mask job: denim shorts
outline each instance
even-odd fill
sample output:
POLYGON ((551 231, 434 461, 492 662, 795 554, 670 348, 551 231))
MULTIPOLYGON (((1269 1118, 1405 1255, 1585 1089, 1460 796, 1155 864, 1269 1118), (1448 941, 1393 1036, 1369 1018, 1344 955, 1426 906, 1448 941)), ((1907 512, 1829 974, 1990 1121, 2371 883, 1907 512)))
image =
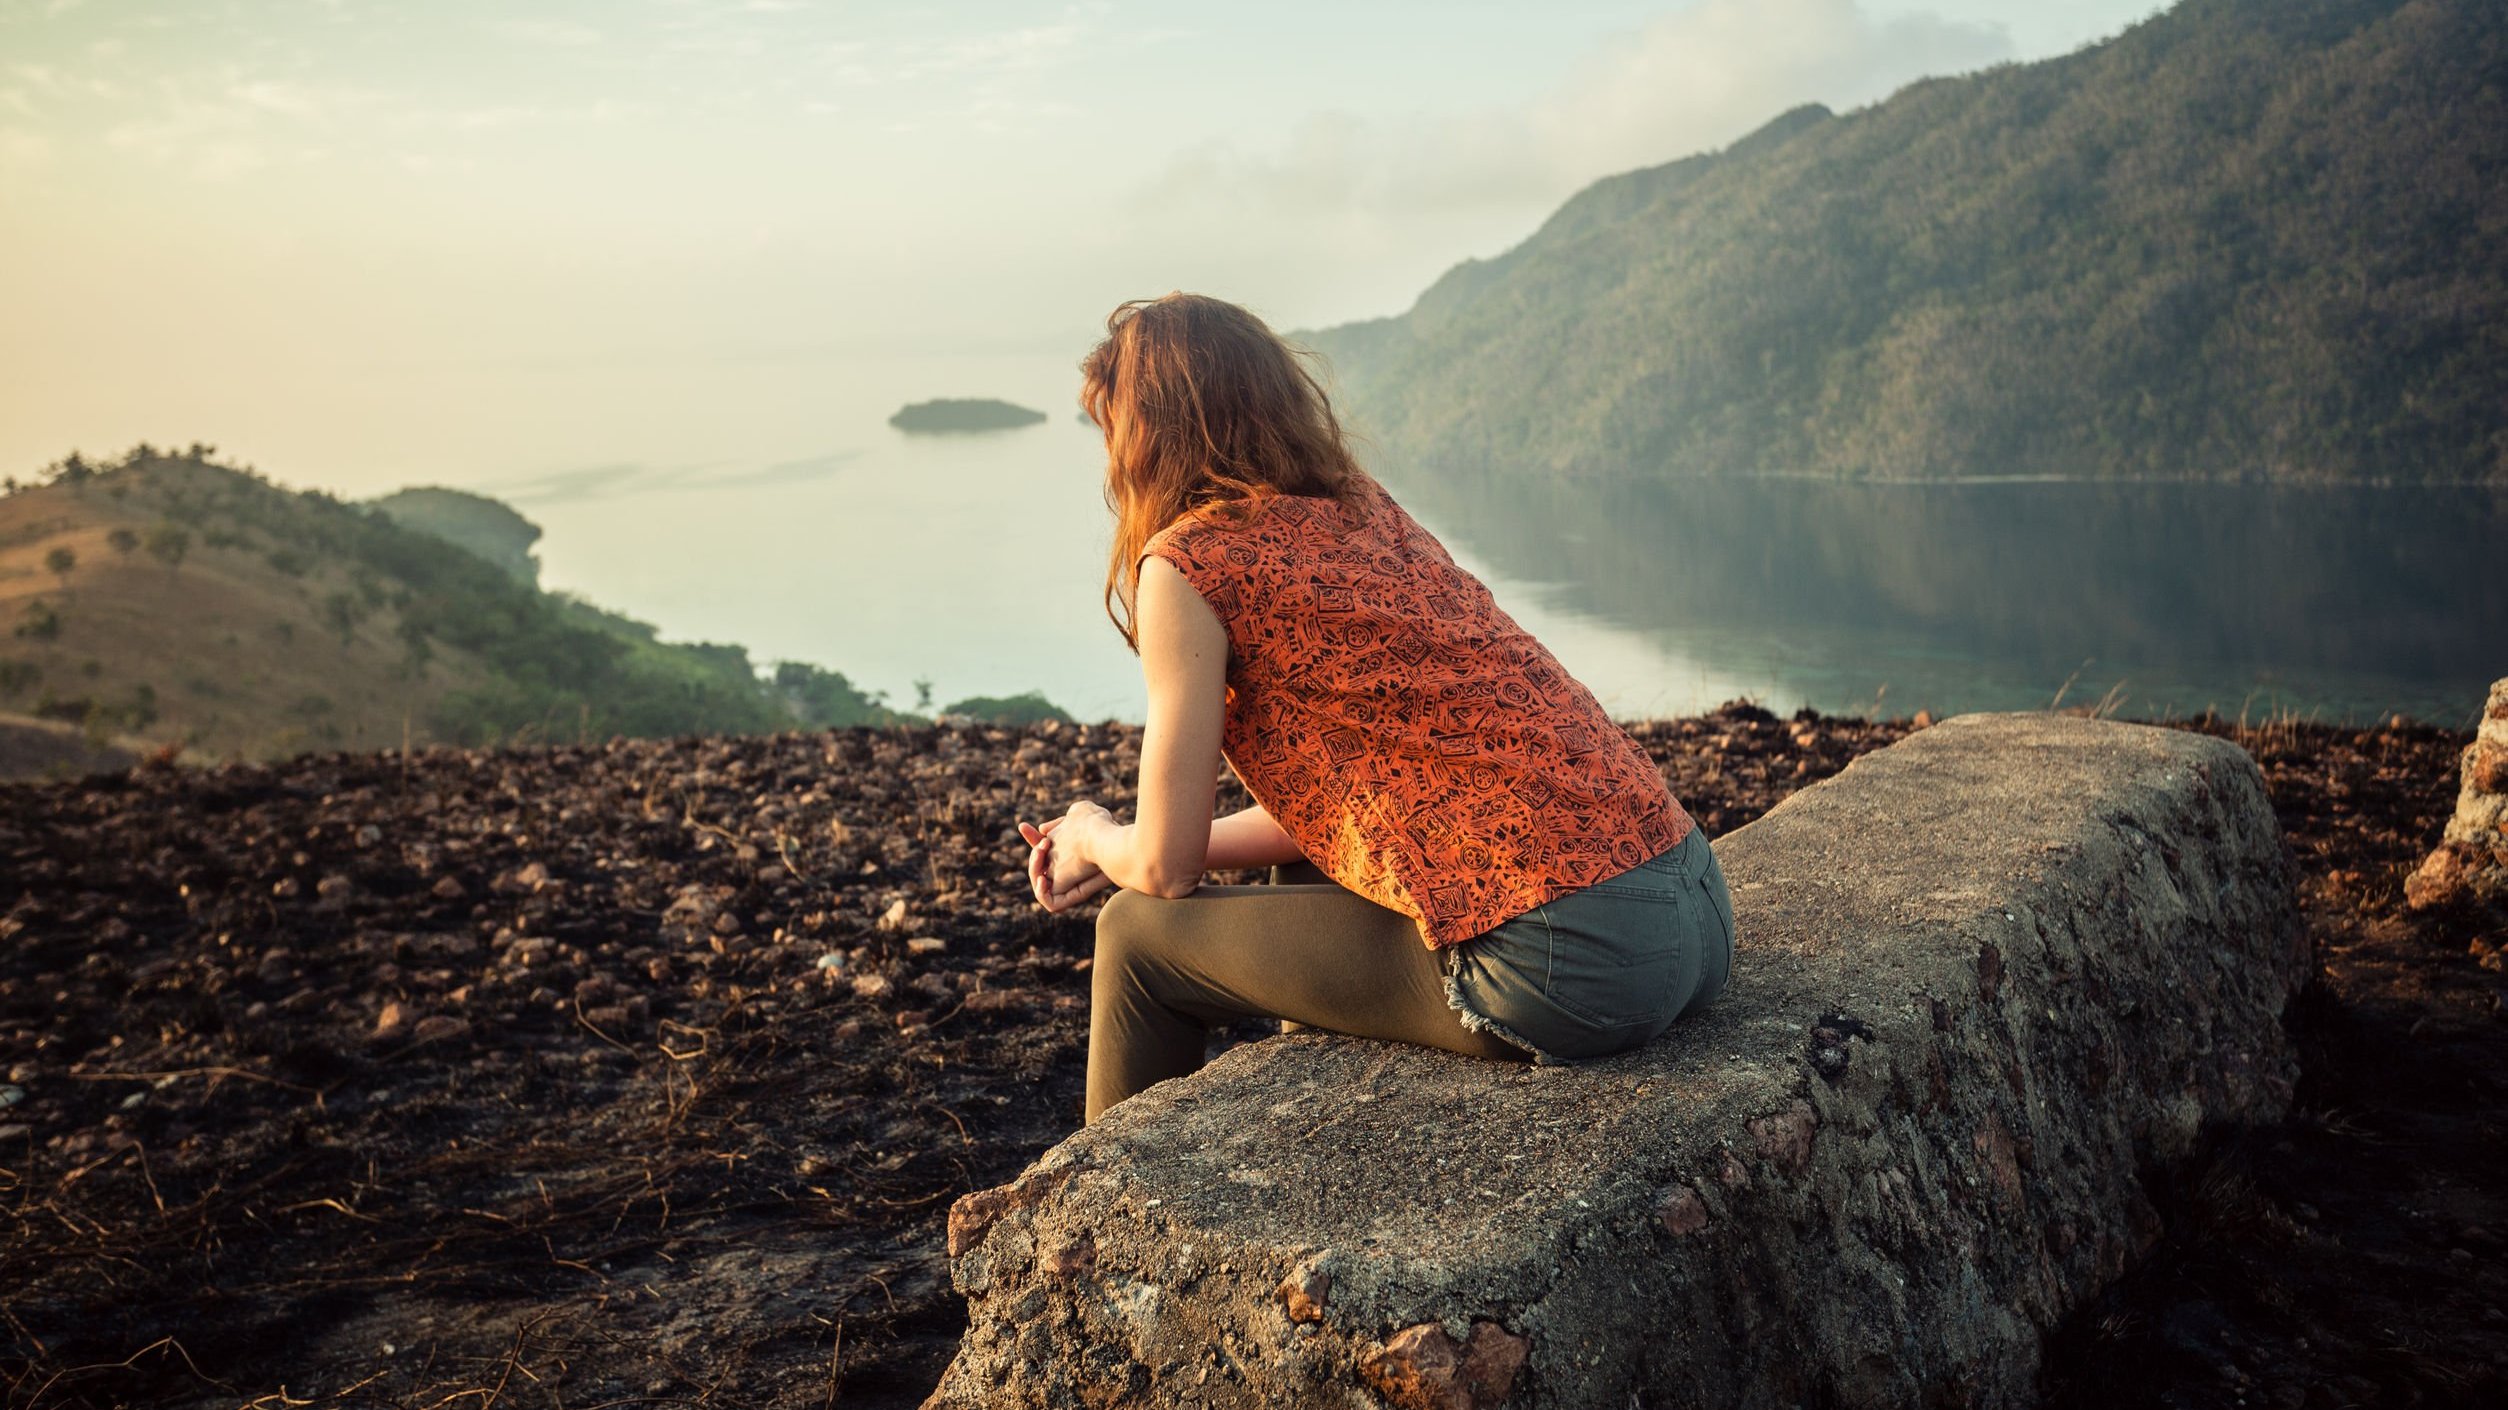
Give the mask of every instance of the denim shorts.
POLYGON ((1735 933, 1729 889, 1702 829, 1694 827, 1680 843, 1632 869, 1544 903, 1444 952, 1446 995, 1468 1028, 1490 1032, 1547 1063, 1575 1061, 1621 1052, 1652 1040, 1685 1013, 1709 1003, 1723 991, 1729 978, 1735 933))

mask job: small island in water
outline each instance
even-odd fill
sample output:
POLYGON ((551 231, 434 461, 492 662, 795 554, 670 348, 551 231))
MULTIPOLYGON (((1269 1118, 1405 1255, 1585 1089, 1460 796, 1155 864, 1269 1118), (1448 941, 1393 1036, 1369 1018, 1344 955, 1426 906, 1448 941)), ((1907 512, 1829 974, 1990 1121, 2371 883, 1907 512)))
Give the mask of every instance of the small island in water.
POLYGON ((890 425, 908 433, 949 433, 1003 430, 1043 423, 1048 419, 1044 413, 999 400, 976 398, 945 398, 906 405, 888 419, 890 425))

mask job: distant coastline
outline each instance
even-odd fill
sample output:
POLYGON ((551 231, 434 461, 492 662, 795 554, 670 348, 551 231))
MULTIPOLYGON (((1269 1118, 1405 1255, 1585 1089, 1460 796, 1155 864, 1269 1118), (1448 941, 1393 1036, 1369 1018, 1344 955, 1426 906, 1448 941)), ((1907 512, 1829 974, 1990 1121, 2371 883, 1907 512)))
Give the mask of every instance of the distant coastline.
MULTIPOLYGON (((928 681, 909 712, 835 671, 801 661, 756 662, 737 643, 664 641, 656 627, 537 584, 539 525, 490 497, 439 488, 403 490, 366 505, 280 486, 197 445, 176 452, 145 445, 97 463, 75 453, 44 469, 37 483, 0 486, 0 491, 0 781, 121 767, 154 753, 198 762, 417 745, 509 746, 521 743, 923 726, 933 712, 928 681)), ((960 722, 1019 726, 1071 717, 1039 692, 958 699, 946 711, 960 722)))
POLYGON ((945 434, 1007 430, 1043 423, 1048 419, 1045 413, 1004 401, 980 398, 944 398, 906 405, 889 418, 889 425, 910 434, 945 434))

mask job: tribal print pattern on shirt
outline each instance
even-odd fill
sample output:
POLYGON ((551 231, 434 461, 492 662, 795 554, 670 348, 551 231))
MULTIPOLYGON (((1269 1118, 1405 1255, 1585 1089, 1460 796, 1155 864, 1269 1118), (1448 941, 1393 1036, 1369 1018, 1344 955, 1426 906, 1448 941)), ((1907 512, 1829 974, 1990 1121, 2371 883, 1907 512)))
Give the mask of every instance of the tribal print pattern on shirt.
POLYGON ((1290 495, 1196 511, 1153 536, 1143 551, 1173 564, 1216 612, 1230 645, 1224 753, 1249 790, 1316 866, 1343 886, 1415 918, 1432 948, 1456 944, 1572 890, 1614 876, 1678 843, 1693 825, 1648 757, 1559 664, 1379 486, 1348 511, 1330 500, 1290 495))

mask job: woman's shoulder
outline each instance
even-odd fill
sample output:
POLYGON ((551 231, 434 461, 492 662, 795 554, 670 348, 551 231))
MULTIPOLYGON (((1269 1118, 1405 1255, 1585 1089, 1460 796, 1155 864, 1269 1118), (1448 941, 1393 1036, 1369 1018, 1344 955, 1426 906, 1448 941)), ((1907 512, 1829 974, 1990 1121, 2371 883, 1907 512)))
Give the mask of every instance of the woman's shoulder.
POLYGON ((1345 503, 1326 496, 1278 494, 1213 501, 1188 510, 1152 535, 1146 542, 1145 552, 1192 556, 1224 552, 1240 566, 1257 557, 1290 556, 1328 544, 1403 511, 1372 481, 1345 503))
POLYGON ((1227 526, 1210 513, 1211 505, 1184 511, 1145 539, 1143 551, 1147 554, 1163 554, 1169 552, 1190 553, 1212 542, 1215 534, 1224 533, 1227 526))

